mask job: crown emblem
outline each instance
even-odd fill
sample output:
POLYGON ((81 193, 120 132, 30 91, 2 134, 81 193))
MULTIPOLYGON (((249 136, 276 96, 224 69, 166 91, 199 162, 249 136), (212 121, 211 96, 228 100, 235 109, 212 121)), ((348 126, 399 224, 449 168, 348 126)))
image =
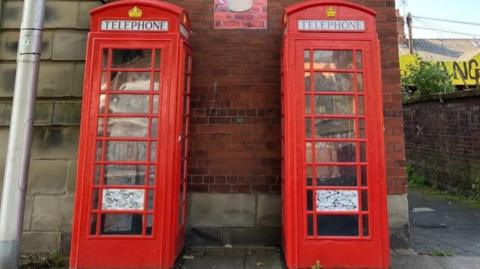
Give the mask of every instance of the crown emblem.
POLYGON ((333 7, 332 8, 331 6, 327 8, 326 13, 327 17, 336 17, 337 10, 333 7))
POLYGON ((142 10, 136 6, 133 7, 133 8, 128 11, 128 14, 130 18, 141 18, 143 14, 142 10))

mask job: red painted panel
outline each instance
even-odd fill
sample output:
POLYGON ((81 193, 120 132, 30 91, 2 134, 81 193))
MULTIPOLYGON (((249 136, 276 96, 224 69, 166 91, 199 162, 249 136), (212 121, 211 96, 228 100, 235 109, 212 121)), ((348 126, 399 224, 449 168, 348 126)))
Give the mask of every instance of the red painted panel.
POLYGON ((288 268, 310 268, 318 262, 325 268, 388 268, 389 262, 385 161, 384 148, 380 53, 375 24, 375 12, 361 6, 342 1, 308 1, 286 8, 282 65, 283 169, 282 173, 283 221, 283 247, 288 268))
POLYGON ((92 29, 89 33, 86 58, 77 179, 70 264, 71 268, 171 268, 183 246, 185 236, 186 202, 185 194, 188 156, 186 146, 189 138, 185 128, 189 123, 189 93, 191 70, 191 54, 188 43, 189 23, 183 9, 164 2, 146 0, 116 2, 100 7, 92 12, 92 29), (148 21, 168 21, 168 27, 155 31, 135 31, 139 29, 107 31, 100 29, 101 20, 128 21, 129 28, 133 22, 148 21))

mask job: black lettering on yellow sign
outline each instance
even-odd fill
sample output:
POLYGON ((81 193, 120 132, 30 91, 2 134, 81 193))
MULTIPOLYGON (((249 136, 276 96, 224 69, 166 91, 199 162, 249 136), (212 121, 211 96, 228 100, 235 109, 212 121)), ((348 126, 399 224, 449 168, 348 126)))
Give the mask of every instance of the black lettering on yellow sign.
MULTIPOLYGON (((480 77, 480 66, 479 62, 475 59, 471 59, 470 61, 466 62, 467 61, 461 62, 453 62, 453 70, 450 71, 453 73, 449 74, 456 80, 478 80, 480 77)), ((449 71, 445 62, 441 61, 436 63, 443 69, 448 72, 450 72, 449 71)))

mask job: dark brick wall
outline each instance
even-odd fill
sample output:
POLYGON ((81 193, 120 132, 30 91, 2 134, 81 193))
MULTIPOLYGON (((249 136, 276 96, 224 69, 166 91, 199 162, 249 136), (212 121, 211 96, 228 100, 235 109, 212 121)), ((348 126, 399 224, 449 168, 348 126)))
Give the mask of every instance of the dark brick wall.
MULTIPOLYGON (((195 192, 249 193, 280 192, 280 162, 281 156, 280 131, 280 65, 281 29, 283 10, 286 6, 301 1, 289 0, 268 1, 268 30, 213 30, 213 1, 183 0, 176 0, 171 2, 184 6, 190 12, 194 35, 191 40, 194 49, 193 88, 192 107, 193 111, 192 126, 192 144, 190 174, 190 191, 195 192)), ((401 194, 406 192, 406 182, 404 172, 405 159, 404 154, 402 107, 399 80, 396 15, 393 0, 359 0, 354 2, 373 8, 378 12, 378 29, 381 42, 385 117, 388 185, 390 194, 401 194)))
POLYGON ((409 164, 413 169, 431 183, 445 189, 455 190, 467 193, 472 192, 472 183, 480 184, 480 92, 472 91, 447 95, 442 100, 436 99, 428 101, 406 104, 404 107, 405 111, 405 126, 407 157, 409 164))

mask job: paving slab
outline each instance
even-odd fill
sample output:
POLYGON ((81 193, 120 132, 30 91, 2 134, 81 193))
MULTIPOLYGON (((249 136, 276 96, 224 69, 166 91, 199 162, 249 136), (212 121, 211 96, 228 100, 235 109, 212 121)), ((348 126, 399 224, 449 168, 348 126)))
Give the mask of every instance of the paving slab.
POLYGON ((264 255, 249 255, 246 257, 245 268, 255 268, 259 269, 263 268, 276 269, 286 269, 286 266, 284 264, 280 253, 276 253, 278 254, 264 255))
POLYGON ((194 256, 193 259, 184 260, 183 263, 177 266, 176 269, 244 269, 246 260, 244 256, 194 256))
MULTIPOLYGON (((439 262, 436 261, 433 257, 424 255, 409 255, 405 256, 401 255, 397 255, 392 257, 391 264, 391 269, 444 269, 439 262)), ((456 268, 459 269, 461 268, 456 268)))
POLYGON ((480 258, 478 257, 467 257, 456 256, 452 257, 434 257, 435 261, 440 264, 443 268, 448 269, 480 269, 480 258))

